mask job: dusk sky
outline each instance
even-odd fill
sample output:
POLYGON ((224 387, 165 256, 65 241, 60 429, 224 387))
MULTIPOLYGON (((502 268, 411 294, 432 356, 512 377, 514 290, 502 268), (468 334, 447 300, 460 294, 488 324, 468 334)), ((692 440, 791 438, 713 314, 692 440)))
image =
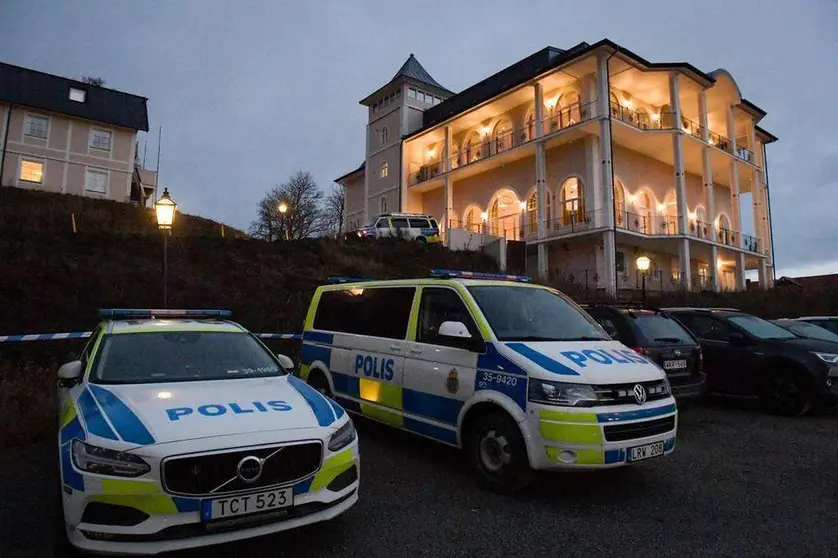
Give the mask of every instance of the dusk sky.
MULTIPOLYGON (((389 80, 411 52, 444 87, 458 91, 548 45, 562 48, 607 37, 651 61, 687 61, 707 72, 723 67, 733 74, 744 96, 769 113, 760 125, 781 139, 768 147, 769 177, 778 276, 838 272, 838 70, 838 0, 770 0, 634 1, 465 1, 452 3, 347 1, 84 1, 0 0, 0 60, 68 77, 101 76, 109 87, 148 97, 151 132, 140 137, 141 151, 147 140, 147 167, 156 166, 158 126, 163 126, 160 185, 168 187, 182 211, 219 220, 246 230, 265 191, 299 170, 310 170, 323 190, 330 190, 333 179, 357 167, 364 158, 366 111, 357 102, 389 80)), ((750 207, 743 207, 743 219, 752 220, 750 207)))

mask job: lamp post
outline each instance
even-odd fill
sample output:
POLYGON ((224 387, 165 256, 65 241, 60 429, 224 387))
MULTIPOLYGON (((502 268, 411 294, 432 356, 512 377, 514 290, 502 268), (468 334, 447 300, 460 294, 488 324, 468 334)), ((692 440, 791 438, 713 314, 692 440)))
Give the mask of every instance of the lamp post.
POLYGON ((636 265, 637 269, 641 272, 642 278, 642 304, 645 305, 646 297, 646 293, 645 280, 646 274, 650 267, 651 261, 647 256, 639 256, 636 261, 636 265))
POLYGON ((168 272, 167 251, 167 239, 170 234, 177 209, 177 205, 170 196, 167 188, 164 188, 164 192, 161 198, 155 202, 155 210, 157 222, 159 230, 163 231, 163 306, 167 309, 167 276, 168 272))
POLYGON ((282 216, 282 220, 284 232, 285 240, 290 240, 290 236, 285 218, 285 216, 289 209, 288 205, 284 202, 281 202, 278 206, 278 211, 282 216))

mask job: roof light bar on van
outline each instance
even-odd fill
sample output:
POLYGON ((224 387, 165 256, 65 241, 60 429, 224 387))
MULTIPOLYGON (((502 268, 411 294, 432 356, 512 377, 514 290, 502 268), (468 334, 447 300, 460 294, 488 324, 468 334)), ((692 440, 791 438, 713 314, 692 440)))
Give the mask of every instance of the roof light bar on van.
POLYGON ((367 282, 375 280, 373 279, 363 278, 359 278, 343 276, 330 276, 325 283, 330 284, 343 284, 348 283, 367 282))
POLYGON ((99 315, 103 318, 119 318, 126 319, 130 318, 139 319, 170 318, 228 318, 232 316, 231 310, 215 309, 118 309, 99 309, 99 315))
POLYGON ((475 279, 502 280, 520 282, 531 282, 532 278, 528 276, 478 272, 456 270, 442 269, 433 269, 430 273, 431 277, 442 278, 460 278, 475 279))

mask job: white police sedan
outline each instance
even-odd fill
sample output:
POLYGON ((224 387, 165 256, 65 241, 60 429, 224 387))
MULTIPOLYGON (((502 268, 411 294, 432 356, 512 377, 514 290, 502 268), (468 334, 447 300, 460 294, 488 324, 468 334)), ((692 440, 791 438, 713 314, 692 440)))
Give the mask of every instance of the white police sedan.
POLYGON ((260 341, 241 326, 226 319, 231 313, 221 310, 100 310, 103 319, 76 361, 65 363, 59 371, 60 432, 58 436, 64 519, 68 540, 74 547, 99 553, 151 554, 255 537, 333 518, 349 509, 358 500, 359 456, 355 429, 344 409, 289 373, 294 364, 284 355, 273 355, 260 341))

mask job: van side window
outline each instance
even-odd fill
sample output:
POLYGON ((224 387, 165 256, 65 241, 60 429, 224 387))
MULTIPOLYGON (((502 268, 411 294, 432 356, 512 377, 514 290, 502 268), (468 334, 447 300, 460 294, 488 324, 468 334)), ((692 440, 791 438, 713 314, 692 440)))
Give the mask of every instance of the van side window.
POLYGON ((391 227, 387 218, 380 218, 376 223, 376 228, 382 228, 386 229, 391 227))
POLYGON ((410 218, 409 223, 411 228, 429 228, 429 223, 427 219, 414 218, 410 218))
POLYGON ((455 291, 445 288, 424 288, 422 294, 417 332, 417 341, 431 344, 452 346, 452 342, 437 335, 439 327, 444 321, 453 321, 462 322, 467 328, 472 337, 478 337, 479 333, 476 326, 463 301, 455 291))
POLYGON ((399 229, 405 229, 410 228, 409 222, 407 218, 391 218, 392 228, 399 229))
POLYGON ((320 330, 394 339, 405 339, 415 291, 415 287, 387 287, 385 288, 355 288, 323 292, 319 301, 313 327, 320 330))

